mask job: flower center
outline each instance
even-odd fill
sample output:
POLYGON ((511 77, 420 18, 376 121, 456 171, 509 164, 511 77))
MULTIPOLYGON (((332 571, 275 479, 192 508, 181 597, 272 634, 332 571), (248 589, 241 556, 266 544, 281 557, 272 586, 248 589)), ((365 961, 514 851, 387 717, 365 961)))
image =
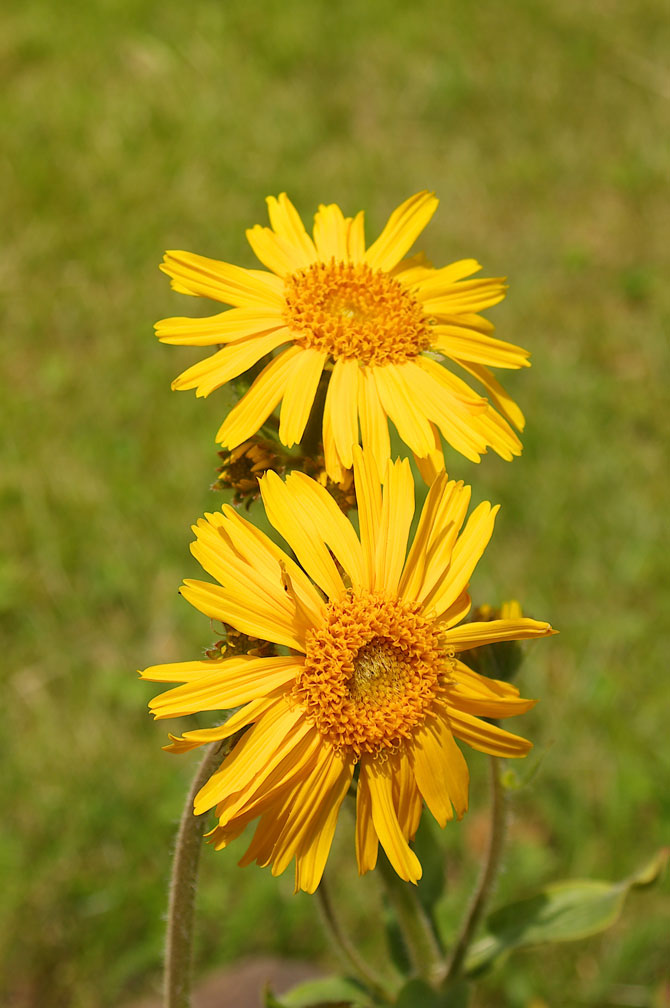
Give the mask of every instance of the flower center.
POLYGON ((339 749, 346 749, 359 757, 364 753, 380 755, 384 750, 398 747, 424 719, 437 696, 444 693, 448 686, 451 653, 441 644, 439 627, 420 615, 420 605, 387 598, 378 593, 349 591, 343 598, 327 605, 325 626, 312 630, 308 636, 304 666, 298 675, 293 696, 307 711, 320 733, 339 749))
POLYGON ((380 270, 373 270, 366 264, 337 262, 333 259, 330 263, 317 262, 289 276, 285 282, 285 322, 303 346, 324 351, 334 358, 354 358, 366 365, 400 364, 414 358, 430 345, 428 323, 420 304, 399 282, 380 270))

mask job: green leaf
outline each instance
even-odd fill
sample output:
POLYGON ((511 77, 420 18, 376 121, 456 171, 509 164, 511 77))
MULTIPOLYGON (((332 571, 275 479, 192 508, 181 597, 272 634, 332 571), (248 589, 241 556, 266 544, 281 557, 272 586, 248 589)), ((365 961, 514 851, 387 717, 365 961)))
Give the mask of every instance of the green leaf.
POLYGON ((483 972, 513 949, 549 942, 562 942, 582 939, 601 932, 613 924, 620 916, 628 893, 633 889, 652 885, 661 875, 670 854, 670 848, 665 848, 633 875, 617 883, 592 880, 572 880, 551 884, 534 896, 501 908, 488 917, 486 925, 488 935, 472 947, 466 961, 466 972, 471 975, 483 972))
POLYGON ((282 1004, 275 996, 269 987, 265 987, 263 991, 263 1008, 283 1008, 282 1004))
POLYGON ((414 978, 406 983, 400 991, 395 1004, 395 1008, 443 1008, 444 998, 426 983, 418 978, 414 978))
POLYGON ((424 981, 418 978, 413 978, 402 987, 394 1004, 396 1008, 467 1008, 469 1001, 470 985, 466 982, 461 980, 445 989, 435 990, 424 981))
POLYGON ((367 993, 356 981, 340 977, 326 977, 302 983, 283 995, 278 999, 268 990, 265 995, 265 1008, 374 1008, 374 1004, 367 993))

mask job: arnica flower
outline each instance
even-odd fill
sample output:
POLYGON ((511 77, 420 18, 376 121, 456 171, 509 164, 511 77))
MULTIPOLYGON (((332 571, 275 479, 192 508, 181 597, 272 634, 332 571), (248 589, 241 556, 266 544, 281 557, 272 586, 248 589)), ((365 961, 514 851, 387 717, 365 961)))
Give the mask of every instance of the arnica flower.
MULTIPOLYGON (((360 441, 376 458, 380 472, 390 453, 388 418, 418 459, 442 458, 438 430, 449 444, 474 462, 490 447, 507 460, 521 453, 521 444, 510 423, 523 430, 524 416, 491 373, 490 367, 513 369, 529 365, 527 351, 492 337, 494 326, 478 313, 505 298, 503 279, 465 279, 482 268, 474 259, 464 259, 436 270, 421 255, 403 259, 439 205, 432 193, 420 192, 395 209, 378 239, 366 249, 362 213, 346 219, 337 205, 319 206, 311 238, 286 194, 267 198, 271 228, 256 226, 246 232, 251 248, 268 271, 246 269, 183 251, 167 252, 162 267, 178 292, 204 296, 235 307, 208 318, 168 318, 156 324, 158 339, 171 344, 224 347, 182 373, 173 383, 173 389, 194 389, 203 397, 267 357, 264 368, 218 430, 217 440, 231 450, 257 432, 281 401, 279 437, 288 448, 301 441, 323 373, 329 372, 323 417, 323 443, 328 476, 337 482, 352 464, 352 445, 360 441), (444 361, 455 364, 483 387, 487 399, 443 365, 444 361)), ((444 465, 435 461, 430 473, 444 465)))
POLYGON ((471 490, 439 473, 427 495, 413 542, 407 546, 414 509, 414 487, 408 460, 389 462, 381 485, 374 460, 355 447, 353 457, 361 536, 321 485, 298 471, 283 480, 270 471, 259 482, 268 519, 295 553, 296 562, 229 505, 197 522, 192 553, 217 584, 188 579, 181 594, 205 615, 276 645, 286 653, 271 657, 240 656, 154 666, 141 673, 148 681, 181 683, 150 702, 155 718, 170 718, 199 712, 236 709, 219 727, 190 730, 166 748, 178 753, 243 732, 194 801, 196 815, 214 809, 218 822, 209 836, 216 849, 225 847, 254 820, 259 820, 241 864, 270 865, 277 876, 295 859, 295 888, 313 893, 323 874, 341 803, 356 779, 356 854, 361 874, 375 867, 380 842, 399 877, 416 883, 422 867, 411 846, 425 804, 441 826, 467 811, 469 770, 456 740, 499 757, 521 757, 530 749, 530 742, 488 721, 526 712, 534 701, 521 698, 515 686, 475 674, 461 658, 469 650, 492 642, 546 636, 553 632, 548 623, 525 618, 462 623, 469 610, 468 580, 492 533, 496 508, 480 503, 463 526, 471 490))

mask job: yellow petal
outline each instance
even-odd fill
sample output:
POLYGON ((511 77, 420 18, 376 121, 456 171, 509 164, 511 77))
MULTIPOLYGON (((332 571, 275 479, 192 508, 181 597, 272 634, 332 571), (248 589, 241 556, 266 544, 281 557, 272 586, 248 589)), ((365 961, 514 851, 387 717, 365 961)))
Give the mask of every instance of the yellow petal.
POLYGON ((413 456, 420 474, 424 482, 428 486, 430 487, 439 474, 445 471, 445 463, 440 436, 437 427, 431 421, 430 425, 433 435, 435 446, 426 456, 413 456))
POLYGON ((487 718, 502 718, 519 715, 526 712, 536 704, 536 700, 518 697, 498 698, 486 698, 472 696, 453 688, 448 695, 450 705, 462 712, 468 713, 487 718))
POLYGON ((237 591, 238 596, 247 600, 252 608, 260 601, 261 605, 270 602, 277 614, 282 616, 288 623, 292 623, 295 612, 294 604, 286 595, 283 573, 285 565, 283 555, 277 556, 269 547, 268 537, 262 543, 237 526, 229 514, 221 515, 217 513, 200 519, 194 529, 197 537, 190 550, 205 571, 217 579, 223 587, 231 591, 237 591), (244 547, 248 543, 251 548, 249 557, 237 548, 240 544, 244 547), (256 563, 251 562, 252 552, 256 563))
POLYGON ((174 753, 182 753, 216 741, 222 741, 234 734, 241 729, 250 725, 276 702, 278 695, 277 691, 273 691, 270 695, 248 703, 220 725, 209 729, 200 729, 184 732, 181 738, 170 733, 171 745, 161 747, 166 751, 174 753))
MULTIPOLYGON (((315 769, 296 792, 291 813, 276 843, 273 853, 272 875, 280 875, 303 846, 308 847, 318 831, 319 826, 323 826, 334 808, 335 817, 348 788, 353 771, 353 759, 345 757, 324 746, 324 752, 315 769)), ((335 823, 331 821, 331 831, 326 843, 329 849, 335 823)))
POLYGON ((248 391, 231 411, 217 433, 216 440, 229 449, 235 447, 257 432, 281 399, 292 368, 296 359, 303 351, 299 346, 294 345, 285 350, 267 365, 253 383, 248 391))
POLYGON ((348 258, 348 251, 347 242, 349 229, 339 206, 335 204, 325 205, 321 204, 314 218, 314 240, 317 255, 322 261, 329 262, 333 259, 337 262, 346 262, 348 258))
POLYGON ((424 598, 424 605, 432 610, 438 617, 466 590, 471 574, 482 555, 491 537, 495 519, 499 506, 493 507, 487 502, 482 502, 473 512, 453 549, 448 570, 442 580, 428 596, 424 598))
POLYGON ((281 699, 268 711, 241 738, 219 768, 199 791, 194 801, 194 813, 200 814, 212 808, 225 797, 240 790, 262 770, 276 766, 284 756, 310 729, 301 709, 281 699))
POLYGON ((173 345, 207 346, 234 342, 247 337, 264 335, 284 326, 280 311, 233 308, 212 316, 203 318, 173 317, 161 320, 155 324, 156 335, 161 342, 173 345))
POLYGON ((394 269, 390 271, 390 275, 392 276, 413 292, 418 288, 421 282, 435 273, 434 267, 422 251, 401 261, 394 269))
POLYGON ((323 369, 327 359, 327 353, 307 348, 302 350, 295 360, 286 385, 280 416, 279 438, 289 448, 301 441, 312 407, 323 369))
POLYGON ((266 535, 229 505, 224 505, 221 512, 205 515, 193 529, 203 543, 205 534, 212 537, 213 551, 199 559, 206 571, 230 588, 254 585, 256 593, 272 599, 277 608, 284 611, 291 623, 294 619, 294 603, 298 601, 300 610, 305 613, 309 626, 321 621, 322 599, 315 587, 299 566, 266 535), (228 547, 223 551, 215 549, 216 535, 222 536, 228 547), (287 596, 286 576, 290 577, 293 602, 287 596))
POLYGON ((508 640, 519 640, 553 635, 557 632, 546 622, 536 621, 526 617, 514 620, 494 620, 482 622, 472 622, 447 630, 444 634, 445 643, 453 648, 457 653, 487 644, 508 640))
POLYGON ((171 740, 169 744, 162 746, 162 749, 173 754, 183 754, 197 748, 203 744, 197 741, 190 741, 175 735, 168 733, 168 736, 171 740))
POLYGON ((366 776, 371 798, 371 812, 375 830, 393 868, 402 879, 416 884, 422 875, 421 863, 409 846, 400 827, 392 799, 392 779, 387 765, 374 760, 361 761, 360 776, 366 776))
POLYGON ((462 398, 455 396, 443 382, 437 380, 436 375, 427 371, 422 365, 423 358, 406 364, 407 380, 421 404, 426 415, 444 432, 457 423, 470 423, 473 416, 477 416, 485 412, 488 403, 482 398, 473 396, 471 402, 465 404, 462 398))
POLYGON ((471 598, 466 590, 440 615, 440 626, 446 629, 456 625, 464 620, 470 612, 471 606, 471 598))
POLYGON ((398 588, 398 595, 406 601, 415 601, 423 583, 429 545, 443 499, 447 482, 447 473, 443 472, 437 476, 431 485, 423 505, 417 528, 405 565, 398 588))
POLYGON ((392 596, 396 595, 399 581, 405 561, 408 537, 415 507, 414 486, 409 462, 407 458, 388 465, 384 486, 376 555, 375 576, 375 583, 378 588, 392 596))
POLYGON ((460 362, 461 360, 478 364, 510 369, 516 369, 530 366, 528 359, 529 352, 520 347, 477 332, 465 327, 437 323, 431 330, 431 344, 433 348, 460 362))
POLYGON ((313 818, 295 854, 296 863, 295 892, 302 891, 313 893, 320 883, 331 846, 341 804, 349 789, 354 769, 352 761, 343 761, 339 774, 331 785, 330 790, 323 800, 318 814, 313 818))
POLYGON ((293 497, 302 500, 322 538, 350 578, 352 585, 357 588, 363 583, 364 575, 363 553, 360 542, 351 523, 345 516, 326 489, 318 483, 296 469, 286 478, 286 485, 293 497))
MULTIPOLYGON (((450 290, 456 282, 482 269, 481 265, 475 259, 467 258, 452 263, 442 268, 426 271, 414 289, 417 296, 421 301, 440 294, 446 289, 450 290)), ((477 281, 481 283, 489 283, 489 281, 477 281)))
POLYGON ((525 756, 532 747, 532 743, 523 738, 482 720, 472 715, 449 707, 448 717, 453 734, 476 750, 484 752, 488 754, 505 758, 516 758, 525 756))
POLYGON ((307 232, 301 218, 294 206, 285 193, 281 193, 277 199, 271 196, 266 199, 271 226, 279 237, 291 245, 295 260, 299 263, 301 268, 316 260, 317 256, 314 244, 307 232))
POLYGON ((515 716, 525 712, 534 706, 537 701, 520 697, 517 689, 498 680, 489 679, 474 672, 457 660, 452 667, 452 681, 449 686, 447 703, 458 710, 488 718, 497 718, 515 716))
POLYGON ((396 427, 401 438, 417 455, 425 456, 435 447, 431 428, 422 403, 415 395, 405 376, 407 365, 400 366, 389 364, 374 370, 374 376, 380 399, 383 408, 396 427))
POLYGON ((423 803, 417 787, 415 776, 411 766, 409 756, 406 751, 402 751, 391 756, 393 785, 392 789, 394 806, 403 835, 408 842, 413 841, 418 827, 422 811, 423 803))
POLYGON ((414 589, 416 600, 426 605, 426 601, 434 591, 438 590, 448 571, 454 546, 466 515, 470 500, 471 488, 460 481, 449 481, 444 487, 440 500, 435 502, 435 510, 432 516, 432 525, 427 533, 427 543, 423 560, 423 571, 420 581, 414 580, 414 589))
POLYGON ((511 397, 488 369, 481 365, 459 361, 459 365, 479 381, 484 387, 490 400, 497 410, 519 430, 523 431, 525 424, 525 419, 521 410, 511 397))
POLYGON ((339 358, 335 363, 329 382, 326 399, 326 408, 330 414, 330 420, 339 458, 344 468, 349 470, 352 466, 352 445, 358 442, 358 375, 359 369, 357 361, 351 358, 339 358))
POLYGON ((444 315, 454 316, 463 313, 477 313, 495 305, 505 298, 507 287, 504 282, 504 278, 488 278, 459 282, 447 287, 438 295, 424 294, 420 288, 415 295, 420 302, 427 316, 437 316, 439 322, 444 315))
POLYGON ((279 687, 284 687, 293 682, 302 664, 294 657, 282 657, 250 658, 245 662, 239 662, 235 659, 223 660, 215 672, 164 692, 153 699, 149 706, 156 719, 178 717, 201 711, 230 709, 260 698, 279 687))
POLYGON ((495 412, 494 408, 490 407, 485 411, 470 421, 473 428, 479 431, 487 443, 504 459, 509 460, 521 454, 522 446, 520 441, 505 419, 495 412))
POLYGON ((245 783, 241 789, 225 796, 217 805, 215 811, 221 822, 226 824, 242 815, 255 817, 261 815, 293 792, 312 771, 319 757, 323 744, 322 738, 313 726, 309 731, 290 736, 280 758, 265 766, 245 783))
POLYGON ((324 453, 324 464, 327 475, 334 483, 339 483, 344 479, 345 471, 338 453, 333 431, 332 418, 332 399, 326 398, 324 408, 322 434, 324 453))
POLYGON ((457 396, 452 397, 455 388, 464 384, 438 363, 422 356, 407 368, 413 368, 411 374, 415 388, 420 389, 427 414, 438 423, 443 437, 454 447, 472 461, 478 462, 489 446, 504 458, 509 459, 521 453, 521 443, 503 417, 499 416, 486 400, 479 397, 476 403, 466 403, 457 396), (433 380, 444 385, 446 396, 436 391, 436 386, 428 384, 418 376, 419 370, 423 371, 433 380))
POLYGON ((357 785, 356 826, 356 852, 359 876, 375 868, 377 862, 379 841, 372 820, 372 809, 367 774, 361 773, 357 785))
POLYGON ((519 697, 519 691, 517 687, 510 683, 481 675, 459 660, 454 659, 451 671, 452 678, 467 691, 476 695, 497 697, 519 697))
POLYGON ((474 417, 486 411, 487 406, 486 401, 480 398, 470 404, 466 404, 454 395, 418 362, 424 359, 420 358, 415 362, 411 362, 406 365, 407 383, 411 387, 425 414, 431 422, 437 424, 445 439, 460 452, 473 461, 478 461, 481 454, 485 452, 487 443, 482 434, 476 429, 474 417))
POLYGON ((171 277, 180 289, 192 294, 203 296, 242 308, 273 309, 282 310, 284 306, 283 285, 278 278, 262 271, 244 269, 227 263, 180 250, 166 252, 161 270, 171 277))
POLYGON ((392 213, 380 236, 367 250, 365 259, 372 269, 390 271, 397 265, 410 248, 431 219, 439 202, 430 192, 420 192, 403 203, 392 213))
POLYGON ((260 262, 280 278, 284 278, 296 272, 311 260, 306 261, 300 250, 295 248, 291 243, 285 240, 271 229, 260 225, 256 225, 246 231, 246 237, 254 253, 260 262))
POLYGON ((347 245, 348 259, 355 264, 364 261, 365 255, 364 214, 361 210, 353 219, 347 218, 347 245))
MULTIPOLYGON (((246 866, 255 861, 261 868, 266 866, 272 861, 272 853, 276 840, 284 825, 290 813, 291 795, 279 800, 261 816, 249 848, 237 864, 241 867, 246 866)), ((244 822, 254 817, 252 812, 248 816, 241 816, 232 821, 231 827, 239 821, 244 822)))
POLYGON ((382 468, 390 454, 390 443, 387 418, 380 401, 373 370, 367 367, 360 367, 359 372, 358 401, 358 409, 360 420, 362 445, 365 451, 372 454, 376 461, 378 469, 382 468))
POLYGON ((468 808, 468 796, 469 774, 466 762, 445 719, 439 716, 426 720, 414 733, 409 755, 419 789, 429 809, 441 827, 445 826, 447 821, 453 818, 453 808, 459 820, 468 808))
POLYGON ((460 311, 452 315, 441 313, 439 317, 440 322, 468 327, 478 332, 490 335, 495 331, 495 325, 488 319, 481 315, 474 313, 460 311))
POLYGON ((326 547, 309 513, 304 501, 290 492, 277 474, 269 470, 259 482, 262 497, 268 519, 273 526, 290 545, 300 563, 314 581, 319 585, 329 598, 339 598, 345 591, 345 586, 329 551, 326 547))
POLYGON ((216 826, 208 833, 204 834, 208 843, 212 844, 215 850, 220 850, 226 847, 241 834, 248 824, 243 818, 227 827, 216 826))
MULTIPOLYGON (((139 672, 140 677, 146 681, 157 682, 189 682, 214 674, 222 663, 222 659, 215 660, 202 660, 168 663, 151 666, 139 672)), ((239 656, 226 660, 233 663, 228 667, 232 670, 242 667, 245 663, 246 656, 239 656)))
POLYGON ((263 357, 291 338, 288 328, 282 327, 269 333, 265 333, 228 345, 216 353, 190 367, 171 383, 175 391, 196 388, 198 397, 206 397, 214 390, 249 369, 263 357))
POLYGON ((353 455, 354 475, 358 509, 361 543, 366 566, 366 587, 372 590, 376 587, 376 559, 378 532, 381 515, 382 503, 381 487, 374 458, 368 453, 364 453, 358 446, 354 446, 353 455))
MULTIPOLYGON (((462 380, 455 375, 439 362, 427 356, 419 355, 414 362, 414 367, 422 370, 425 374, 429 375, 441 390, 442 394, 446 394, 451 399, 457 400, 470 413, 475 415, 484 411, 487 405, 487 400, 477 393, 462 380)), ((415 380, 414 373, 411 381, 415 380)))
POLYGON ((239 590, 225 588, 204 582, 187 579, 180 590, 183 597, 199 610, 209 617, 229 624, 241 632, 303 652, 305 648, 305 637, 308 627, 299 623, 294 609, 289 611, 290 617, 269 600, 264 600, 249 593, 241 594, 239 590))

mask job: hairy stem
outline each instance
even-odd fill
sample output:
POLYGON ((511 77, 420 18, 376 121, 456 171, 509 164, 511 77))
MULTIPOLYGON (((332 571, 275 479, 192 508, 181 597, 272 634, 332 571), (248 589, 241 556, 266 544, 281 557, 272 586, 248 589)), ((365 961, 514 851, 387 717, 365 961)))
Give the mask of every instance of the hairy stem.
POLYGON ((349 939, 336 914, 330 896, 330 888, 323 876, 316 892, 325 926, 327 931, 344 961, 349 965, 376 998, 386 1003, 391 1003, 392 999, 381 980, 374 972, 370 970, 349 939))
POLYGON ((197 771, 190 789, 180 821, 175 850, 170 887, 166 940, 164 983, 165 1008, 190 1008, 191 971, 193 927, 196 886, 202 836, 202 816, 194 816, 193 809, 195 796, 220 763, 227 746, 217 742, 209 747, 197 771))
POLYGON ((378 867, 382 876, 388 897, 393 909, 415 973, 431 985, 439 983, 445 976, 445 964, 436 938, 430 922, 421 905, 415 887, 399 877, 384 854, 380 852, 378 867))
POLYGON ((446 982, 450 983, 461 975, 466 954, 477 927, 480 922, 493 889, 501 861, 505 841, 507 813, 505 792, 502 784, 498 758, 490 756, 489 760, 491 797, 491 821, 488 847, 486 856, 476 888, 460 929, 449 959, 446 982))

